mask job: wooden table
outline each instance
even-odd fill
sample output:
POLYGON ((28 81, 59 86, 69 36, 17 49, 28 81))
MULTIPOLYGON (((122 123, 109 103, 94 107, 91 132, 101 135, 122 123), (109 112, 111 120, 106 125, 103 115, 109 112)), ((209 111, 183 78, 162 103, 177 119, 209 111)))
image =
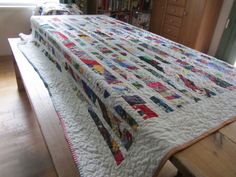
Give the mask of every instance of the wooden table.
MULTIPOLYGON (((17 47, 18 39, 11 38, 9 41, 15 60, 14 62, 17 81, 18 89, 26 91, 33 109, 36 115, 44 138, 54 164, 56 170, 59 177, 79 177, 78 171, 74 162, 63 132, 59 119, 54 108, 50 97, 46 88, 37 73, 17 47)), ((194 176, 199 177, 236 177, 236 122, 235 122, 228 125, 184 150, 173 155, 170 160, 179 170, 178 176, 190 177, 194 176)))

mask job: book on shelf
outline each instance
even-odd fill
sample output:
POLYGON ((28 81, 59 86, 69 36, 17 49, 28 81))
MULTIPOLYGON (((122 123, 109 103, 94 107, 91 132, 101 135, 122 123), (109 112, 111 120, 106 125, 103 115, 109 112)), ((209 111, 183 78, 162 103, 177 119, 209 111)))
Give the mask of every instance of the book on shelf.
POLYGON ((126 11, 130 10, 131 2, 131 0, 98 0, 98 10, 107 11, 126 11))

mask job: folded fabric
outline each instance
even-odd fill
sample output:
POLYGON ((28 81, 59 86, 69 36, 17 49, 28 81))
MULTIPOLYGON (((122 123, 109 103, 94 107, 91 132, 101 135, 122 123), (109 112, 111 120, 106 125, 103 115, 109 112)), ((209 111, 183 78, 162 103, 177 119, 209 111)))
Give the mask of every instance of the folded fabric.
POLYGON ((78 15, 83 14, 83 13, 76 4, 70 4, 52 3, 44 3, 37 5, 37 6, 34 12, 34 15, 66 15, 78 15))

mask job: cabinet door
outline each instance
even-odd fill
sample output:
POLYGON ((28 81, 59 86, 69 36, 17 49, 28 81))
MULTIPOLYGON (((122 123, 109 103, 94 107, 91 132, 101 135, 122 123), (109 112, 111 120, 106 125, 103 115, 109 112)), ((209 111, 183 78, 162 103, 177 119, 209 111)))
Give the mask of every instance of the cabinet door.
POLYGON ((166 9, 167 14, 172 15, 179 17, 183 17, 184 13, 185 12, 184 7, 177 6, 169 4, 168 3, 167 11, 166 9))
POLYGON ((168 0, 168 3, 171 4, 179 6, 185 6, 186 0, 168 0))
POLYGON ((167 4, 167 0, 155 0, 153 3, 151 18, 150 23, 150 31, 154 33, 159 34, 161 33, 161 29, 163 21, 165 14, 167 4))

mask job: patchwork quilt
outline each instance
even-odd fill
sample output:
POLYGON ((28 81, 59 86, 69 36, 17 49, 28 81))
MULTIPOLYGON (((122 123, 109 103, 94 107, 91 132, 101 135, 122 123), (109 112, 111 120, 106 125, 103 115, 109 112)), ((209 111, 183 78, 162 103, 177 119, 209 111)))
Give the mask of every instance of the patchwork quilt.
MULTIPOLYGON (((106 16, 52 16, 42 17, 36 16, 31 18, 34 41, 42 47, 41 52, 53 63, 58 74, 67 73, 68 80, 76 86, 79 95, 76 99, 84 98, 88 106, 82 108, 86 110, 84 118, 90 119, 91 125, 87 127, 92 132, 97 131, 96 135, 100 141, 96 144, 100 150, 81 149, 75 155, 78 160, 78 166, 84 176, 153 176, 168 157, 168 153, 178 147, 185 145, 190 141, 196 138, 227 121, 233 121, 232 117, 236 115, 236 90, 236 71, 231 65, 146 31, 106 16), (79 163, 81 158, 82 165, 79 163)), ((71 137, 79 136, 80 131, 88 126, 81 125, 71 130, 68 122, 66 130, 71 137)), ((94 144, 93 139, 84 142, 72 141, 73 147, 77 147, 82 143, 94 144)), ((65 87, 71 87, 68 83, 65 87)))

